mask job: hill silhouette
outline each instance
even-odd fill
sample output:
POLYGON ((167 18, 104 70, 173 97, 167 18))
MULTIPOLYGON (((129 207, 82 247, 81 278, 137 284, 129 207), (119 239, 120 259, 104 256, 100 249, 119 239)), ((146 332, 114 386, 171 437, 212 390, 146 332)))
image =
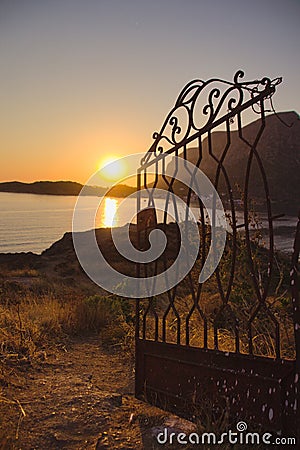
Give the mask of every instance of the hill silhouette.
MULTIPOLYGON (((21 193, 27 193, 43 195, 47 195, 78 196, 83 186, 83 185, 79 183, 71 181, 39 181, 31 183, 26 183, 16 181, 12 182, 6 182, 0 183, 0 192, 21 193)), ((132 187, 120 184, 109 189, 108 195, 118 197, 125 197, 133 193, 136 189, 132 187)), ((84 195, 93 196, 103 196, 108 190, 108 188, 97 186, 86 186, 85 188, 84 195)))
MULTIPOLYGON (((300 122, 299 115, 295 112, 283 112, 278 114, 280 120, 274 114, 266 116, 266 126, 257 146, 257 151, 262 161, 267 177, 271 201, 274 211, 297 215, 299 207, 300 189, 299 175, 300 171, 300 122), (290 127, 286 126, 283 122, 288 123, 290 127)), ((244 188, 247 164, 250 149, 248 145, 240 139, 238 131, 231 131, 231 144, 224 160, 224 166, 230 178, 235 199, 241 198, 241 193, 244 188)), ((257 163, 254 157, 250 175, 249 196, 256 201, 258 208, 263 207, 265 200, 265 194, 262 177, 257 163)), ((199 168, 214 182, 218 163, 209 153, 208 137, 202 141, 202 160, 199 168)), ((211 134, 213 154, 219 160, 227 142, 227 135, 225 131, 216 131, 211 134)), ((260 119, 243 127, 242 134, 248 142, 253 143, 260 125, 260 119)), ((218 186, 218 191, 225 203, 228 198, 228 194, 224 176, 221 174, 218 186)), ((195 165, 199 156, 199 149, 195 147, 187 148, 187 159, 195 165)), ((185 195, 187 191, 183 184, 175 180, 173 188, 177 195, 185 195)), ((164 189, 166 185, 160 177, 157 187, 164 189)), ((173 162, 169 162, 169 168, 173 166, 173 162)))

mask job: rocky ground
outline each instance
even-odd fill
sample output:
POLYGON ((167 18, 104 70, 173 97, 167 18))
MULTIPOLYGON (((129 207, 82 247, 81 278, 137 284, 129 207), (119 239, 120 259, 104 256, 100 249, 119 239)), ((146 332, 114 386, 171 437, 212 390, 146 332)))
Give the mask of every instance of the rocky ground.
POLYGON ((1 450, 35 450, 68 449, 76 450, 87 449, 149 449, 156 448, 155 436, 166 421, 175 423, 177 419, 162 411, 135 399, 133 393, 134 375, 132 362, 127 357, 103 349, 97 337, 78 339, 60 349, 48 354, 41 354, 40 362, 31 365, 27 362, 22 363, 18 362, 18 370, 14 369, 14 362, 11 361, 10 383, 2 389, 0 400, 1 426, 2 441, 0 445, 1 450))
MULTIPOLYGON (((40 256, 32 253, 10 254, 0 254, 0 299, 3 304, 3 314, 12 311, 16 315, 21 311, 20 325, 16 316, 15 323, 5 324, 5 315, 2 321, 2 341, 0 338, 0 450, 34 450, 69 449, 75 450, 92 449, 148 449, 157 448, 156 436, 168 422, 172 428, 180 419, 134 398, 134 367, 132 351, 127 352, 118 347, 103 345, 99 333, 69 336, 60 341, 60 337, 52 337, 52 342, 34 350, 34 359, 27 353, 22 360, 22 351, 14 352, 7 330, 23 337, 26 328, 26 336, 31 342, 30 329, 22 323, 25 305, 17 306, 21 298, 32 298, 31 303, 48 295, 52 295, 60 301, 68 297, 76 299, 96 294, 101 294, 102 290, 91 282, 81 269, 75 255, 70 232, 66 233, 62 239, 54 244, 40 256)), ((97 238, 113 263, 123 264, 111 249, 111 238, 109 230, 103 229, 97 231, 97 238)))

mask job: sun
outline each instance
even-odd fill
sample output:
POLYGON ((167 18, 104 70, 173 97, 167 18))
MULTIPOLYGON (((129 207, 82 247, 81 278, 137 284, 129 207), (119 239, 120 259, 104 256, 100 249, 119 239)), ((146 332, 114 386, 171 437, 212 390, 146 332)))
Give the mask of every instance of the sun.
POLYGON ((99 171, 101 172, 101 176, 107 180, 108 181, 117 181, 121 178, 123 178, 126 174, 126 166, 123 159, 117 156, 108 156, 110 157, 103 158, 99 164, 99 171))

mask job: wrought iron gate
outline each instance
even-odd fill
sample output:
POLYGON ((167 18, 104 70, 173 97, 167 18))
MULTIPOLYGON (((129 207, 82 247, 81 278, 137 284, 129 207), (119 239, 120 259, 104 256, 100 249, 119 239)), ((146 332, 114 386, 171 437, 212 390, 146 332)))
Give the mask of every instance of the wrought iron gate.
POLYGON ((146 250, 149 246, 148 238, 154 227, 163 230, 168 240, 163 255, 154 262, 137 264, 138 277, 153 277, 173 265, 180 248, 179 224, 187 220, 187 208, 196 214, 200 238, 200 246, 195 264, 181 282, 160 295, 153 295, 153 285, 149 282, 147 298, 137 300, 136 319, 136 396, 161 407, 193 420, 202 420, 209 410, 214 421, 225 411, 229 422, 242 420, 265 429, 295 435, 300 429, 299 409, 300 337, 300 317, 297 278, 299 251, 299 227, 294 249, 291 277, 292 291, 292 304, 287 303, 285 268, 288 262, 274 251, 274 222, 281 216, 273 214, 267 178, 259 149, 259 141, 268 123, 265 104, 273 95, 281 79, 271 80, 267 78, 246 82, 242 80, 244 74, 239 70, 231 82, 215 79, 207 81, 195 80, 185 86, 159 132, 153 134, 154 142, 142 161, 137 173, 138 193, 138 233, 140 237, 139 249, 146 250), (213 275, 203 283, 198 283, 198 276, 205 263, 212 240, 213 223, 208 223, 204 198, 196 195, 194 175, 187 166, 186 161, 190 161, 207 175, 215 187, 226 212, 227 240, 222 258, 213 275), (178 170, 185 171, 186 183, 178 180, 178 170), (256 122, 244 127, 244 122, 251 120, 250 114, 255 114, 256 122), (173 194, 184 200, 184 206, 178 204, 173 194), (182 163, 179 170, 174 157, 178 157, 182 163), (161 188, 159 196, 154 192, 161 188))

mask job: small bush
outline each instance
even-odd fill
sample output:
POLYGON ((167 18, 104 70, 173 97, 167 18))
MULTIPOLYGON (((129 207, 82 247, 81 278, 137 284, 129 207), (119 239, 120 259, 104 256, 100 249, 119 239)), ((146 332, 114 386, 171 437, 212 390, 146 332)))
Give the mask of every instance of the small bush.
POLYGON ((117 324, 122 323, 130 323, 133 319, 130 309, 130 306, 127 301, 116 296, 108 296, 104 297, 99 295, 95 295, 85 299, 77 304, 75 315, 76 315, 76 327, 79 332, 100 332, 104 328, 110 326, 117 327, 117 324))

